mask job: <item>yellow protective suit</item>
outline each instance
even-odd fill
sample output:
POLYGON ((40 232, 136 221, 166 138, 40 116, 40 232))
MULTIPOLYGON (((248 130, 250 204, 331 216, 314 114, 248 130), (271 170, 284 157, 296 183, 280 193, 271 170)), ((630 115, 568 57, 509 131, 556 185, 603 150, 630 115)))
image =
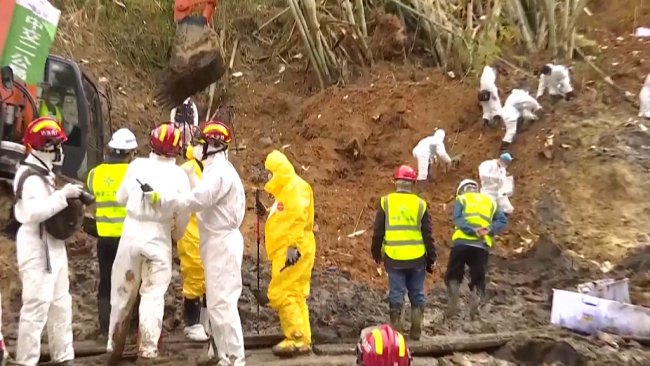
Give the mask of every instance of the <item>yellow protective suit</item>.
MULTIPOLYGON (((178 243, 178 254, 180 262, 180 268, 183 279, 183 288, 182 290, 184 297, 192 300, 201 298, 205 293, 205 285, 204 270, 199 251, 199 231, 198 231, 196 214, 193 213, 184 236, 178 243)), ((191 159, 182 165, 182 167, 193 166, 196 176, 201 179, 202 173, 198 163, 195 159, 191 159)))
POLYGON ((276 150, 267 155, 265 167, 274 175, 265 187, 266 191, 274 196, 276 201, 270 210, 265 227, 265 244, 268 258, 272 263, 272 278, 268 290, 269 305, 278 312, 285 339, 277 346, 283 349, 311 347, 311 334, 308 310, 306 300, 310 292, 310 281, 315 258, 314 217, 313 194, 310 185, 297 175, 293 167, 284 154, 276 150), (284 269, 288 246, 297 246, 301 256, 297 263, 284 269))

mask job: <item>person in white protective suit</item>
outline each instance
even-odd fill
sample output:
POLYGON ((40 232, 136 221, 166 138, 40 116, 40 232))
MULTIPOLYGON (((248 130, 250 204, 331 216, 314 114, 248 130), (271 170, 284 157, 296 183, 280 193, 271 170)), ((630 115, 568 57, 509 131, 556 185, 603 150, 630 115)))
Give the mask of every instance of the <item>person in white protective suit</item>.
POLYGON ((191 125, 198 126, 199 122, 199 116, 197 107, 195 103, 191 101, 191 98, 187 98, 181 105, 172 109, 170 113, 170 121, 178 124, 182 123, 186 123, 191 125))
POLYGON ((67 137, 60 123, 51 117, 42 117, 31 122, 26 130, 23 141, 28 154, 16 173, 14 181, 14 192, 18 198, 15 207, 15 218, 22 224, 18 230, 16 239, 17 261, 23 290, 15 362, 20 365, 36 366, 40 358, 41 336, 43 329, 47 325, 48 342, 53 365, 74 365, 74 360, 71 297, 69 293, 68 260, 64 241, 55 239, 44 228, 43 223, 68 206, 67 199, 80 197, 83 188, 79 185, 66 184, 61 190, 55 190, 54 183, 53 164, 62 161, 62 143, 66 141, 67 137))
MULTIPOLYGON (((246 209, 244 187, 238 173, 228 159, 227 150, 232 139, 230 129, 221 122, 209 121, 203 128, 202 133, 196 140, 198 144, 193 150, 194 158, 202 162, 204 169, 202 180, 198 180, 193 169, 185 168, 193 188, 191 194, 177 195, 160 194, 160 206, 163 211, 187 211, 196 212, 200 243, 200 252, 204 267, 207 303, 207 307, 214 343, 210 345, 209 355, 198 363, 205 365, 213 364, 239 366, 245 365, 244 342, 240 318, 237 305, 242 289, 241 269, 243 257, 244 241, 239 229, 243 221, 246 209), (215 345, 217 356, 213 355, 215 345)), ((152 198, 159 192, 152 192, 152 198)))
POLYGON ((124 221, 122 233, 112 270, 111 283, 111 309, 107 352, 120 351, 121 345, 116 348, 116 342, 124 339, 128 321, 128 314, 135 302, 138 290, 140 294, 139 317, 139 337, 138 364, 156 363, 152 360, 158 356, 157 344, 161 335, 165 301, 164 296, 172 279, 172 241, 182 238, 190 218, 190 213, 175 213, 152 207, 146 200, 156 198, 144 193, 154 191, 166 194, 185 194, 190 192, 190 184, 186 174, 175 162, 181 148, 180 132, 173 123, 162 123, 151 132, 150 145, 152 151, 149 158, 138 158, 130 163, 121 185, 116 195, 117 202, 126 207, 127 215, 124 221))
POLYGON ((483 113, 482 118, 484 126, 489 125, 493 125, 495 122, 495 118, 501 118, 501 112, 502 108, 496 84, 496 73, 494 68, 490 66, 485 66, 480 80, 480 90, 478 96, 479 102, 482 108, 483 113))
POLYGON ((487 160, 480 164, 479 169, 479 174, 481 181, 481 186, 480 193, 492 197, 497 203, 498 207, 502 209, 505 215, 509 215, 515 210, 511 204, 508 197, 512 195, 514 182, 512 176, 507 176, 506 168, 512 161, 512 156, 508 153, 502 153, 498 159, 487 160))
POLYGON ((573 89, 570 78, 569 71, 564 65, 545 64, 541 69, 536 99, 539 99, 545 92, 548 89, 550 95, 553 100, 564 98, 568 101, 573 95, 573 89))
POLYGON ((445 132, 441 129, 437 129, 434 135, 424 138, 416 145, 412 151, 413 156, 418 160, 418 182, 423 182, 427 180, 429 173, 429 166, 434 158, 440 158, 445 163, 449 165, 453 162, 447 153, 444 144, 445 132))
POLYGON ((643 118, 650 119, 650 74, 648 74, 645 80, 644 86, 642 88, 639 95, 640 101, 640 106, 639 117, 643 118))
POLYGON ((537 119, 537 117, 534 113, 542 108, 535 98, 529 95, 525 89, 513 89, 506 101, 502 110, 502 116, 505 128, 505 133, 502 140, 501 151, 507 151, 511 144, 517 132, 517 131, 524 119, 537 119))

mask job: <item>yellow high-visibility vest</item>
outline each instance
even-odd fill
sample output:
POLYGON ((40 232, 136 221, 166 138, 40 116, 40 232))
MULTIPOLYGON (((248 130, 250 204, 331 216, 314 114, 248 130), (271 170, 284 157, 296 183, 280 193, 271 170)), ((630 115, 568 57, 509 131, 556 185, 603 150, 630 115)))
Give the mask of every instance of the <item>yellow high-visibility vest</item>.
POLYGON ((381 198, 381 206, 385 213, 385 233, 383 249, 384 254, 389 258, 394 260, 403 261, 415 260, 424 256, 426 251, 421 230, 422 228, 421 223, 426 207, 426 202, 414 194, 410 193, 395 192, 381 198))
POLYGON ((53 114, 48 107, 46 102, 42 100, 40 107, 39 113, 40 117, 51 117, 56 118, 56 119, 59 123, 63 124, 61 111, 60 110, 57 106, 54 106, 55 110, 53 114))
POLYGON ((98 166, 90 171, 87 181, 88 189, 96 196, 96 210, 95 219, 97 227, 97 232, 100 237, 120 237, 122 233, 123 223, 127 215, 126 208, 118 203, 116 199, 116 194, 128 169, 128 163, 106 163, 98 166))
MULTIPOLYGON (((457 200, 463 205, 463 216, 468 223, 470 225, 475 228, 488 227, 492 224, 494 216, 496 212, 497 206, 492 198, 483 194, 473 192, 469 192, 457 197, 457 200)), ((457 227, 456 227, 453 235, 452 240, 462 239, 475 241, 479 241, 483 240, 476 235, 468 235, 457 227)), ((493 243, 492 237, 487 235, 484 237, 486 246, 491 247, 493 243)))

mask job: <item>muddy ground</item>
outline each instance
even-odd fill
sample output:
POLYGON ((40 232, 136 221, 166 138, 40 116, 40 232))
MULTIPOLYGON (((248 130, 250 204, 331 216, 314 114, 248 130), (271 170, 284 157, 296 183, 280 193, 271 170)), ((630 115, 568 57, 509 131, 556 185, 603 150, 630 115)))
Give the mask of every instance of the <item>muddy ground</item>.
MULTIPOLYGON (((231 79, 223 102, 233 108, 236 141, 241 150, 230 155, 246 185, 250 208, 241 230, 246 238, 246 255, 242 272, 245 286, 239 306, 245 334, 257 332, 257 304, 252 292, 257 289, 255 221, 252 204, 256 173, 270 149, 282 149, 314 189, 318 252, 309 301, 315 343, 351 341, 366 327, 387 321, 386 276, 377 269, 369 253, 371 231, 377 199, 392 189, 391 177, 396 165, 415 162, 410 151, 417 141, 441 127, 447 132, 446 146, 451 157, 461 153, 461 164, 446 174, 438 166, 433 182, 422 189, 431 209, 439 259, 435 274, 428 279, 425 336, 477 334, 527 330, 536 333, 485 353, 454 355, 437 359, 438 365, 505 365, 504 360, 520 365, 564 364, 568 365, 650 365, 650 353, 637 343, 602 337, 585 337, 565 332, 559 335, 548 328, 553 288, 572 289, 579 283, 606 277, 629 278, 633 303, 650 307, 650 236, 650 179, 650 135, 636 116, 634 105, 601 81, 602 77, 582 61, 573 63, 578 99, 553 105, 544 98, 541 118, 517 136, 513 153, 515 161, 508 171, 515 176, 514 212, 507 233, 497 239, 490 264, 490 302, 479 319, 472 322, 466 314, 446 321, 442 315, 446 300, 441 280, 451 243, 451 205, 457 184, 464 178, 478 178, 478 164, 497 155, 503 129, 482 130, 476 96, 476 74, 462 80, 420 65, 418 59, 381 61, 349 85, 319 92, 303 61, 293 61, 279 74, 281 60, 273 57, 263 62, 256 61, 268 52, 246 30, 242 30, 241 53, 237 55, 234 71, 243 71, 244 77, 231 79), (367 232, 355 237, 347 236, 360 229, 367 232), (543 148, 550 135, 553 147, 543 148)), ((104 88, 113 90, 113 128, 129 127, 138 135, 144 154, 149 129, 168 114, 153 103, 153 77, 117 62, 91 25, 56 45, 56 51, 82 61, 104 88)), ((592 17, 583 19, 582 31, 601 46, 589 51, 595 61, 622 88, 637 94, 643 77, 650 71, 650 43, 630 36, 632 25, 650 21, 648 7, 626 0, 627 5, 613 8, 605 2, 594 1, 592 17), (633 23, 621 9, 637 6, 637 18, 633 23)), ((97 337, 95 239, 80 233, 69 246, 71 289, 73 295, 75 340, 93 340, 97 337)), ((0 289, 3 295, 3 332, 10 346, 15 341, 21 301, 13 241, 0 237, 0 289)), ((165 337, 175 337, 182 328, 181 281, 177 265, 166 300, 165 337)), ((203 348, 169 345, 160 365, 191 364, 203 348)), ((524 79, 536 86, 535 78, 510 70, 499 82, 503 97, 524 79)), ((282 365, 354 364, 350 355, 294 361, 282 365)), ((280 327, 274 312, 262 306, 259 327, 262 333, 277 333, 280 327)), ((251 354, 249 364, 280 364, 264 352, 251 354)), ((276 9, 263 9, 258 18, 241 22, 259 25, 276 13, 276 9)), ((262 291, 271 279, 262 249, 262 291)), ((531 71, 542 65, 538 61, 513 62, 531 71)), ((9 212, 10 199, 0 199, 0 219, 9 212)), ((205 114, 207 97, 199 96, 201 115, 205 114)), ((79 25, 64 18, 63 30, 79 25)), ((415 364, 436 364, 432 359, 416 359, 415 364)), ((85 362, 100 365, 100 357, 85 362)))

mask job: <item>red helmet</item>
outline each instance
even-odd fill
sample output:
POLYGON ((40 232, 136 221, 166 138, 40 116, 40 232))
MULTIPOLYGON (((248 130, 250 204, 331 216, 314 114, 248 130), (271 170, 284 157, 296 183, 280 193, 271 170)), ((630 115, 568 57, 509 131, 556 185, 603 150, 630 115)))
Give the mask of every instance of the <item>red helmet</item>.
POLYGON ((27 127, 23 138, 23 142, 26 147, 36 150, 42 150, 50 144, 61 144, 67 141, 67 137, 60 123, 56 119, 49 117, 42 117, 32 121, 27 127))
POLYGON ((159 155, 170 158, 176 157, 180 154, 181 144, 181 133, 174 123, 169 122, 165 122, 156 127, 151 133, 150 142, 150 147, 152 148, 153 152, 159 155))
POLYGON ((414 169, 407 165, 401 165, 396 169, 394 178, 396 179, 394 180, 404 180, 411 181, 415 182, 417 179, 417 174, 414 169))
POLYGON ((225 145, 227 147, 229 146, 232 140, 232 135, 230 129, 223 123, 215 120, 207 122, 202 129, 202 134, 198 141, 199 143, 209 145, 217 146, 221 146, 225 145))
POLYGON ((384 325, 379 328, 373 330, 364 336, 357 348, 357 366, 409 366, 411 360, 409 351, 403 336, 389 325, 384 325))

